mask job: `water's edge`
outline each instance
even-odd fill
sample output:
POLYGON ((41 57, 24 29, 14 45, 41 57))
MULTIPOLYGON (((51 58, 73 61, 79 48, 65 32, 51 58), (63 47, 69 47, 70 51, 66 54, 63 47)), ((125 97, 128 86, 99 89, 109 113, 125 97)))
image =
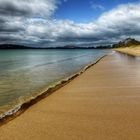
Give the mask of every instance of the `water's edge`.
POLYGON ((7 123, 17 117, 23 113, 30 107, 41 100, 45 98, 57 90, 61 88, 73 80, 77 77, 84 73, 85 71, 96 64, 105 57, 109 55, 107 54, 105 55, 104 55, 98 59, 94 62, 89 64, 86 66, 80 71, 64 79, 63 79, 54 85, 49 87, 44 91, 40 93, 40 94, 35 97, 30 99, 29 101, 25 102, 21 105, 19 105, 13 109, 7 112, 0 117, 0 126, 2 126, 2 125, 7 123))

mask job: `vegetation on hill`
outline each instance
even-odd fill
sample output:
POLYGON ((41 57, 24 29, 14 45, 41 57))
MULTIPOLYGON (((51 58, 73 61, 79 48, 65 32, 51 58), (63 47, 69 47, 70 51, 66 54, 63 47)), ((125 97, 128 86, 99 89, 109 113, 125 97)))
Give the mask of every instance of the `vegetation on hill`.
POLYGON ((116 44, 113 46, 115 51, 117 51, 128 55, 135 56, 140 56, 140 42, 134 39, 129 38, 125 40, 120 42, 117 44, 116 44))
POLYGON ((140 42, 136 40, 131 38, 128 38, 123 41, 121 41, 118 43, 113 45, 112 47, 115 48, 122 48, 128 47, 132 46, 130 47, 135 46, 133 47, 140 45, 140 42))

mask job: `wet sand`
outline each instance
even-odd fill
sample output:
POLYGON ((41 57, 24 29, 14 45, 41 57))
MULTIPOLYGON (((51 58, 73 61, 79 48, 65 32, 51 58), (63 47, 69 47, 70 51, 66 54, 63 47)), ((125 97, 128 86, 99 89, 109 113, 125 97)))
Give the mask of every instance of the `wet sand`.
POLYGON ((116 53, 102 59, 99 63, 89 69, 80 76, 75 79, 67 85, 41 101, 31 107, 18 117, 4 125, 0 126, 0 140, 32 140, 30 139, 39 140, 95 140, 140 140, 140 59, 117 53, 116 53))

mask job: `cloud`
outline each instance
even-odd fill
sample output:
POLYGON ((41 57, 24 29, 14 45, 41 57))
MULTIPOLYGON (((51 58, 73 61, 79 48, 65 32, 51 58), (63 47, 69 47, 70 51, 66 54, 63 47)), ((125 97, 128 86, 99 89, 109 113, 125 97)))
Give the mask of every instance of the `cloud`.
POLYGON ((46 16, 48 17, 53 14, 57 7, 56 5, 57 1, 53 0, 31 0, 33 1, 27 0, 0 0, 0 15, 9 16, 46 16))
MULTIPOLYGON (((29 21, 33 21, 31 20, 36 19, 36 21, 39 21, 39 19, 42 19, 42 18, 47 20, 51 18, 56 10, 59 3, 59 1, 53 0, 31 0, 33 1, 27 0, 0 0, 0 38, 1 42, 0 43, 10 43, 8 42, 15 43, 23 42, 23 40, 27 39, 27 43, 30 43, 30 39, 35 38, 37 37, 32 36, 28 36, 28 31, 27 29, 30 25, 31 27, 32 22, 29 21)), ((40 20, 40 24, 41 24, 41 20, 40 20)))
POLYGON ((133 37, 139 38, 140 34, 140 2, 136 3, 132 3, 121 5, 107 12, 104 12, 95 22, 83 23, 78 24, 72 21, 68 20, 57 20, 52 17, 54 13, 60 4, 58 0, 33 0, 32 3, 28 0, 0 0, 0 43, 13 43, 36 46, 40 45, 41 46, 59 46, 69 44, 80 44, 78 45, 85 44, 107 44, 112 43, 130 36, 133 37))
POLYGON ((64 0, 64 2, 67 2, 69 0, 64 0))
POLYGON ((91 8, 95 10, 105 10, 105 7, 104 6, 100 4, 96 4, 92 1, 90 1, 91 8))
POLYGON ((96 4, 95 6, 95 4, 91 6, 94 10, 95 9, 105 10, 105 8, 101 5, 96 4))

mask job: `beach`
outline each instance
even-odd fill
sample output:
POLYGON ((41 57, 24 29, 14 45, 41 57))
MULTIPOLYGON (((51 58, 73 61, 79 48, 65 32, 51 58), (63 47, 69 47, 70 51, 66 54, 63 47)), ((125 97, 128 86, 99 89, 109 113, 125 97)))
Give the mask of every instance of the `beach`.
POLYGON ((95 65, 90 68, 82 74, 73 80, 68 84, 56 91, 54 93, 42 100, 32 106, 23 113, 7 123, 1 126, 0 127, 0 140, 32 140, 30 139, 39 140, 94 140, 138 140, 140 139, 140 79, 140 59, 136 57, 129 56, 119 53, 115 53, 107 56, 102 59, 95 65))
POLYGON ((140 46, 139 45, 137 46, 133 46, 133 45, 130 47, 121 48, 113 49, 119 52, 127 54, 133 56, 140 56, 140 46))

